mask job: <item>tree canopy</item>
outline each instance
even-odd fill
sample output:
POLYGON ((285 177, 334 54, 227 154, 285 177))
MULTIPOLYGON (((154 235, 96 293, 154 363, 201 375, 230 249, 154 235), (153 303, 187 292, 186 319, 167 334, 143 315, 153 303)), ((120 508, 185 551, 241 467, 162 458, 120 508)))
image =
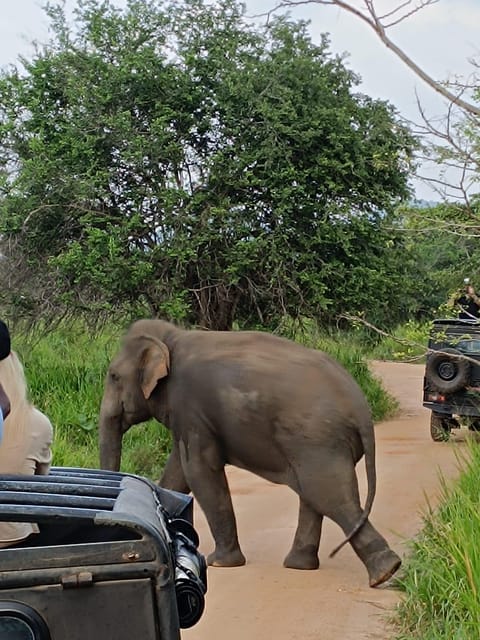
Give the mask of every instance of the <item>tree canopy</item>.
POLYGON ((210 3, 199 0, 168 2, 130 0, 123 11, 106 1, 79 0, 72 22, 67 19, 61 5, 47 7, 53 38, 20 67, 3 70, 0 79, 0 213, 4 305, 13 305, 15 315, 42 317, 84 314, 111 314, 116 310, 147 313, 227 330, 235 320, 240 326, 275 325, 284 315, 316 317, 331 323, 343 312, 368 314, 370 319, 388 326, 402 318, 413 301, 415 285, 405 277, 412 269, 395 217, 395 208, 407 195, 414 140, 391 105, 356 92, 359 79, 339 57, 331 55, 326 35, 315 45, 305 23, 276 16, 265 29, 246 20, 243 6, 232 0, 210 3))

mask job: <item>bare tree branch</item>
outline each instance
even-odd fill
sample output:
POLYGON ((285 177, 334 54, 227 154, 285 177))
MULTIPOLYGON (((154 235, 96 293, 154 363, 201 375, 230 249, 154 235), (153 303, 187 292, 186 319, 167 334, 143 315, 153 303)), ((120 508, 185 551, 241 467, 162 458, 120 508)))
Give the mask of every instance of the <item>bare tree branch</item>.
POLYGON ((449 101, 468 113, 480 117, 480 108, 448 89, 446 85, 435 80, 417 64, 398 46, 387 36, 387 29, 401 22, 426 7, 435 4, 439 0, 417 0, 417 4, 412 4, 411 0, 406 0, 395 9, 381 16, 376 11, 374 0, 363 0, 364 10, 354 6, 353 2, 345 0, 283 0, 272 10, 274 11, 281 8, 311 4, 336 6, 352 14, 372 28, 383 43, 389 49, 419 77, 434 90, 449 101), (408 9, 404 14, 398 15, 402 9, 408 9), (389 22, 385 22, 389 18, 394 18, 389 22))

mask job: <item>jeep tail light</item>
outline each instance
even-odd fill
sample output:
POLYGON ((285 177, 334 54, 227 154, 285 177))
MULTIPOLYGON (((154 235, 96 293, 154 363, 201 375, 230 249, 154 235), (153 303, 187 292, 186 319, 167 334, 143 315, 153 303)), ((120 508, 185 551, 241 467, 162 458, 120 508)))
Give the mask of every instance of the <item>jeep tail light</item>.
POLYGON ((442 403, 446 401, 446 399, 445 395, 435 392, 430 392, 426 394, 427 398, 426 396, 427 401, 434 402, 442 403))

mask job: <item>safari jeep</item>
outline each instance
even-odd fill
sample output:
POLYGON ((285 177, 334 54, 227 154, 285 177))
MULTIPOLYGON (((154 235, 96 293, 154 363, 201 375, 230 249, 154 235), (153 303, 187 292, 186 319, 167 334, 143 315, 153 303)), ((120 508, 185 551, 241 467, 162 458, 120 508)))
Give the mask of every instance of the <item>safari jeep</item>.
POLYGON ((0 520, 36 522, 40 531, 18 545, 0 549, 0 636, 1 640, 167 640, 180 640, 180 629, 193 626, 203 614, 206 588, 206 567, 204 557, 197 552, 198 538, 192 524, 192 499, 188 496, 162 489, 141 477, 104 471, 69 468, 53 468, 48 476, 1 476, 0 481, 0 520))
POLYGON ((449 439, 452 429, 460 428, 462 424, 475 431, 480 430, 480 321, 447 319, 434 321, 429 341, 424 380, 423 406, 431 410, 431 436, 434 441, 444 441, 449 439))

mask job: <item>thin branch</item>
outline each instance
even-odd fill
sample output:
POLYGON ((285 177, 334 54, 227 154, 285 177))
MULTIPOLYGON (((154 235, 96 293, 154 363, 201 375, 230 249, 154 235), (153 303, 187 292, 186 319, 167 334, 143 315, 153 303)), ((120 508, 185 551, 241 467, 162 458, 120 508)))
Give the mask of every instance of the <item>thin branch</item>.
POLYGON ((368 13, 365 13, 345 0, 284 0, 273 9, 273 11, 286 7, 314 4, 336 6, 352 14, 368 25, 377 35, 383 43, 389 49, 419 77, 434 90, 449 101, 468 113, 480 118, 480 108, 450 91, 446 86, 435 80, 417 64, 397 45, 387 36, 387 29, 426 7, 435 3, 439 0, 420 0, 420 3, 405 15, 398 18, 389 24, 384 24, 376 12, 373 0, 363 0, 368 13))
MULTIPOLYGON (((383 19, 389 18, 397 14, 405 8, 412 5, 412 0, 406 0, 406 1, 390 11, 378 17, 381 20, 385 20, 383 19)), ((419 10, 419 9, 423 7, 415 7, 399 18, 398 21, 399 22, 403 20, 419 10)), ((439 0, 433 0, 433 2, 437 2, 439 0)), ((430 4, 428 2, 424 4, 430 4)))

